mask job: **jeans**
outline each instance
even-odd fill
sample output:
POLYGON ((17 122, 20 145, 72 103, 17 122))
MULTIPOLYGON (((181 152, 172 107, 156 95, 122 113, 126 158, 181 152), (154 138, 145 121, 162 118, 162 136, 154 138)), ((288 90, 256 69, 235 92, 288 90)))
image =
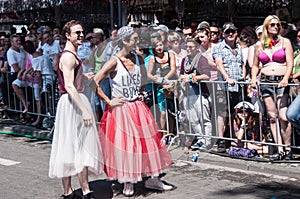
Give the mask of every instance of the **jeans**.
POLYGON ((299 131, 300 129, 300 94, 298 94, 296 98, 294 100, 289 106, 287 110, 286 115, 287 119, 291 122, 293 126, 297 128, 299 131))

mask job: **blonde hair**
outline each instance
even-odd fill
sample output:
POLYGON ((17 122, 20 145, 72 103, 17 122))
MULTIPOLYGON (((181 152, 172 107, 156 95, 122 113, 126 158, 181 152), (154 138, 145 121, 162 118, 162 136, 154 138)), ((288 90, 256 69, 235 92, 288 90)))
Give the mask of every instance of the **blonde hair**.
POLYGON ((263 45, 268 37, 269 38, 268 28, 272 19, 276 19, 280 25, 278 28, 278 33, 277 35, 280 40, 281 35, 280 37, 281 28, 282 30, 281 22, 278 16, 274 15, 270 15, 266 17, 263 23, 263 28, 262 33, 261 40, 260 40, 263 45))
POLYGON ((175 41, 176 40, 181 41, 182 39, 179 33, 175 32, 172 32, 168 34, 168 38, 167 38, 169 42, 175 41))

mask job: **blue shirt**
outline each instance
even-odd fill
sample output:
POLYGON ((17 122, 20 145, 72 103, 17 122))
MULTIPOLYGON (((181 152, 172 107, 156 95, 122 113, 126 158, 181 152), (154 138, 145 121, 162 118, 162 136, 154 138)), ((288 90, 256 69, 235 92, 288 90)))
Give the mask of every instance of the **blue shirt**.
MULTIPOLYGON (((225 43, 225 39, 220 43, 215 45, 212 50, 212 55, 214 59, 218 58, 222 59, 224 67, 229 77, 237 81, 239 81, 243 80, 243 68, 242 70, 243 60, 242 50, 241 47, 237 43, 234 50, 236 51, 236 56, 233 52, 233 51, 230 46, 229 46, 225 43)), ((228 88, 228 91, 233 92, 237 92, 239 91, 238 84, 232 85, 225 84, 225 89, 228 88)), ((218 75, 218 79, 221 81, 225 81, 224 77, 219 72, 218 75)))

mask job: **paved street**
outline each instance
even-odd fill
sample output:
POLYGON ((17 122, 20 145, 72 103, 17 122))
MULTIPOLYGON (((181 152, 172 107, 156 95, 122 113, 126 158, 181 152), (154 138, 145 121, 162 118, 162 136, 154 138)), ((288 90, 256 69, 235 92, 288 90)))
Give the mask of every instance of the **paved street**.
MULTIPOLYGON (((186 198, 192 199, 227 198, 238 198, 242 199, 257 198, 295 199, 300 197, 300 191, 299 178, 300 168, 295 164, 273 164, 251 161, 239 160, 203 152, 196 163, 190 161, 192 152, 188 155, 184 154, 182 148, 172 149, 171 151, 174 161, 173 166, 161 177, 165 182, 174 185, 175 189, 169 192, 159 192, 148 190, 143 187, 143 183, 139 183, 136 187, 136 194, 133 198, 169 199, 186 198)), ((1 193, 0 198, 9 199, 27 199, 31 198, 38 199, 51 199, 58 198, 62 193, 62 189, 60 180, 48 178, 48 163, 51 146, 51 142, 28 138, 1 134, 0 139, 0 181, 1 193)), ((96 192, 96 198, 102 199, 117 198, 126 198, 121 195, 122 189, 122 185, 114 181, 106 181, 104 176, 90 179, 91 183, 91 188, 96 192)), ((73 183, 74 188, 80 193, 79 185, 75 179, 73 183)))

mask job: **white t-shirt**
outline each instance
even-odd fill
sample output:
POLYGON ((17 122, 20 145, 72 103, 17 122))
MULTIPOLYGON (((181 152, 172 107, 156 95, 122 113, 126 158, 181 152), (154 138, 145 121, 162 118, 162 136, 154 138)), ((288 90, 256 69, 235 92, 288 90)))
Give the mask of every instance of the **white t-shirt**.
POLYGON ((15 72, 14 68, 11 66, 14 64, 18 64, 19 68, 21 69, 23 67, 25 60, 26 54, 24 50, 22 49, 24 48, 20 48, 20 52, 18 52, 12 49, 12 48, 9 48, 8 52, 7 50, 7 57, 8 63, 11 67, 11 72, 15 72))
POLYGON ((54 72, 50 62, 46 55, 42 55, 37 57, 32 58, 32 67, 33 67, 35 71, 41 71, 41 72, 43 79, 54 79, 54 72))
POLYGON ((54 64, 53 59, 54 61, 54 55, 60 53, 61 51, 61 49, 59 45, 59 40, 54 40, 54 42, 50 45, 47 43, 46 43, 40 48, 43 50, 43 54, 47 56, 49 59, 52 65, 52 68, 54 68, 54 64))

